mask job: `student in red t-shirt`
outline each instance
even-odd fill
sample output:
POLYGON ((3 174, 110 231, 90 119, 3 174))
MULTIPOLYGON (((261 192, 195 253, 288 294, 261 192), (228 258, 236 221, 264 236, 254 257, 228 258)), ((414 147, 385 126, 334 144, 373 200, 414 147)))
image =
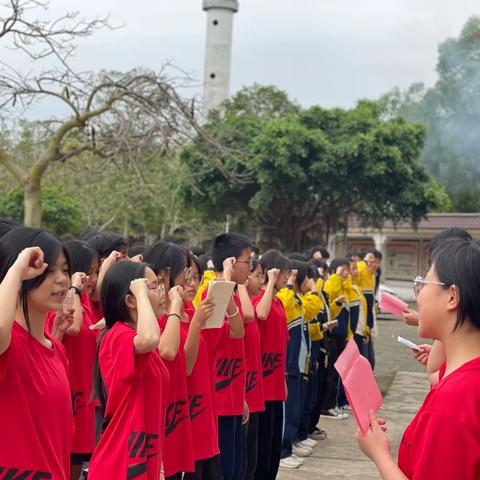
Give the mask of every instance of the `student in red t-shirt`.
MULTIPOLYGON (((234 294, 227 308, 226 316, 222 329, 205 329, 202 333, 207 342, 211 361, 215 385, 215 406, 218 418, 219 443, 224 480, 238 480, 241 474, 243 437, 243 425, 248 419, 248 406, 245 400, 246 377, 245 366, 245 354, 243 338, 244 332, 242 309, 242 303, 239 295, 234 294)), ((212 248, 212 259, 217 279, 231 281, 241 285, 245 283, 250 272, 251 262, 251 251, 252 245, 248 238, 242 235, 231 233, 227 233, 215 237, 212 248)), ((208 293, 208 286, 203 294, 204 299, 208 293)))
POLYGON ((290 265, 289 260, 276 250, 269 250, 262 255, 260 262, 262 269, 267 275, 264 279, 261 292, 252 299, 258 321, 262 359, 265 411, 259 414, 258 447, 258 462, 255 474, 255 480, 275 480, 278 471, 281 453, 283 428, 283 409, 286 396, 286 347, 288 340, 288 333, 285 312, 282 302, 276 294, 286 286, 289 275, 290 265))
MULTIPOLYGON (((170 342, 170 346, 175 348, 165 348, 160 344, 160 355, 169 372, 171 381, 167 396, 167 402, 165 432, 164 471, 166 480, 181 480, 183 472, 194 472, 194 457, 187 388, 187 371, 185 349, 186 337, 180 329, 180 323, 185 314, 182 301, 178 304, 178 309, 160 317, 159 322, 162 335, 172 335, 176 342, 170 342)), ((173 243, 159 241, 145 249, 143 256, 145 261, 150 265, 157 276, 161 276, 165 279, 167 291, 176 287, 182 292, 190 273, 189 267, 190 261, 188 254, 184 249, 173 243)))
POLYGON ((145 264, 128 261, 121 261, 112 266, 105 276, 102 288, 102 308, 105 316, 106 328, 99 342, 95 379, 97 394, 102 404, 106 405, 103 431, 89 466, 88 480, 120 479, 133 478, 158 480, 161 471, 164 410, 162 406, 163 393, 168 387, 168 378, 158 352, 160 333, 157 318, 163 310, 164 298, 156 275, 145 264))
POLYGON ((419 310, 419 321, 418 332, 420 336, 441 341, 445 348, 446 362, 440 381, 432 387, 419 411, 405 431, 399 450, 398 467, 390 453, 390 443, 385 431, 384 421, 378 420, 372 412, 370 429, 364 437, 357 431, 358 443, 363 452, 374 461, 383 479, 438 479, 459 480, 480 478, 480 418, 477 411, 480 401, 480 295, 480 244, 474 240, 450 240, 435 249, 432 255, 432 265, 425 279, 418 278, 414 280, 419 310))
MULTIPOLYGON (((71 457, 71 480, 79 480, 83 463, 89 461, 95 445, 95 403, 92 398, 93 370, 96 355, 97 335, 95 331, 89 328, 94 322, 89 297, 96 284, 98 268, 98 256, 95 251, 80 241, 72 240, 65 242, 65 247, 68 253, 73 273, 69 295, 72 295, 73 320, 70 326, 64 331, 57 331, 56 337, 65 347, 69 364, 69 373, 74 421, 74 433, 71 457)), ((56 316, 64 314, 61 309, 60 312, 52 312, 47 316, 46 327, 48 332, 52 332, 55 326, 56 316)))
MULTIPOLYGON (((249 421, 245 427, 244 464, 242 471, 242 479, 249 480, 254 480, 258 459, 258 422, 260 413, 265 410, 263 382, 263 372, 261 354, 259 326, 254 312, 252 321, 244 324, 245 330, 245 334, 244 338, 246 357, 246 371, 247 375, 246 388, 246 399, 249 409, 249 421)), ((261 265, 257 259, 253 257, 251 272, 248 278, 246 286, 248 294, 251 298, 260 294, 265 279, 265 275, 261 265)))
POLYGON ((0 242, 0 421, 1 428, 0 443, 0 470, 3 478, 27 478, 68 480, 70 476, 70 455, 73 430, 73 421, 68 374, 68 363, 64 348, 54 337, 45 332, 45 316, 47 312, 60 309, 70 284, 70 272, 67 252, 59 240, 43 230, 19 227, 4 236, 0 242))
POLYGON ((113 232, 105 231, 100 232, 92 231, 88 231, 81 235, 82 240, 91 248, 96 251, 99 259, 99 264, 100 270, 98 274, 98 281, 95 287, 89 295, 91 301, 94 317, 97 322, 104 317, 101 307, 101 286, 104 276, 109 268, 119 260, 125 259, 128 245, 127 239, 113 232))
POLYGON ((209 366, 208 349, 206 342, 200 332, 203 325, 213 312, 214 305, 212 301, 208 299, 203 300, 196 310, 192 302, 195 297, 200 284, 203 272, 197 259, 192 255, 190 257, 191 271, 190 279, 186 283, 184 294, 184 307, 186 315, 185 321, 181 322, 181 328, 186 339, 185 348, 187 363, 187 385, 195 464, 195 472, 188 472, 184 474, 183 480, 223 480, 222 468, 218 443, 217 419, 213 399, 214 386, 209 366))

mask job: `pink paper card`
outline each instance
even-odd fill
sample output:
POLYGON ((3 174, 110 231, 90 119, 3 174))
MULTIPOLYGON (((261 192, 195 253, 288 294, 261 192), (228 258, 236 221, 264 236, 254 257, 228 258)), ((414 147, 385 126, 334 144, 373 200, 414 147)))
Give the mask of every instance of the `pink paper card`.
POLYGON ((366 358, 361 355, 355 342, 352 338, 347 344, 344 350, 337 360, 334 366, 341 378, 349 404, 360 431, 364 436, 370 425, 369 418, 369 411, 377 412, 383 403, 383 399, 372 371, 370 364, 366 358))
POLYGON ((379 305, 380 309, 390 313, 397 316, 402 316, 402 312, 408 312, 409 308, 407 303, 385 291, 382 291, 380 300, 379 305))

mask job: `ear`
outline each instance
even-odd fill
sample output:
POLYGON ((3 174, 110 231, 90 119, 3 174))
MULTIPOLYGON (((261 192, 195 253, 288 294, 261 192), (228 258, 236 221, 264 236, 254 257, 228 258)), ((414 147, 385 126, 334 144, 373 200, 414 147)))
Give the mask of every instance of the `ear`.
POLYGON ((125 302, 128 308, 131 309, 136 309, 137 305, 136 299, 135 299, 134 295, 130 294, 127 294, 125 298, 125 302))
POLYGON ((447 310, 450 311, 454 311, 458 309, 459 304, 460 300, 460 296, 459 291, 456 285, 452 285, 448 287, 448 293, 449 295, 447 305, 447 310))

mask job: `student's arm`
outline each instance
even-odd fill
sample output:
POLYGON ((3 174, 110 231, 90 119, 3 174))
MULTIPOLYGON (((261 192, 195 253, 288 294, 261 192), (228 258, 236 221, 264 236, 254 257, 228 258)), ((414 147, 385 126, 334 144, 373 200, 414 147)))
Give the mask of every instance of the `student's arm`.
MULTIPOLYGON (((80 295, 75 293, 73 296, 73 321, 71 325, 65 330, 65 334, 71 336, 75 336, 79 334, 83 321, 83 311, 80 300, 80 295)), ((72 277, 72 287, 82 291, 88 278, 86 274, 82 272, 75 272, 72 277)), ((73 293, 69 291, 70 294, 73 293)))
POLYGON ((390 442, 386 433, 385 421, 377 419, 374 413, 370 411, 370 427, 365 436, 357 429, 356 437, 359 446, 363 453, 374 462, 380 474, 382 480, 409 480, 396 464, 390 452, 390 442))
POLYGON ((266 320, 270 312, 271 307, 274 293, 274 287, 280 271, 277 269, 272 269, 267 272, 268 282, 263 295, 261 299, 256 306, 255 312, 256 310, 257 318, 262 321, 266 320))
POLYGON ((174 359, 178 352, 180 341, 180 326, 183 304, 183 288, 176 286, 169 290, 168 294, 169 300, 169 311, 165 327, 160 338, 159 347, 159 352, 162 359, 170 361, 174 359))
POLYGON ((254 320, 254 309, 246 287, 245 285, 238 285, 237 290, 238 288, 238 293, 240 300, 243 317, 243 323, 249 323, 254 320))
POLYGON ((340 276, 336 274, 332 274, 325 284, 324 289, 327 294, 328 294, 331 317, 333 319, 337 318, 341 311, 344 307, 345 296, 343 295, 342 280, 340 276))
POLYGON ((216 278, 216 273, 212 270, 208 270, 204 272, 203 276, 202 281, 192 302, 195 308, 197 308, 200 303, 201 303, 203 295, 204 290, 207 288, 208 284, 216 278))
MULTIPOLYGON (((242 338, 244 335, 244 323, 239 308, 234 301, 233 296, 232 296, 227 307, 226 314, 229 320, 230 334, 230 338, 242 338)), ((233 269, 236 262, 236 257, 231 257, 226 259, 223 263, 223 273, 225 281, 231 281, 233 269)))
POLYGON ((405 323, 410 326, 418 326, 419 322, 419 315, 416 311, 409 309, 408 312, 402 312, 402 317, 405 323))
POLYGON ((41 275, 46 269, 48 265, 44 261, 44 255, 42 250, 38 247, 31 247, 23 250, 19 255, 14 263, 7 272, 3 280, 0 284, 0 304, 2 307, 2 312, 0 315, 0 355, 4 353, 9 347, 11 339, 11 331, 16 313, 18 298, 18 294, 21 287, 22 281, 32 279, 41 275))
POLYGON ((188 377, 191 374, 195 364, 198 354, 198 350, 201 330, 206 321, 210 318, 213 313, 215 306, 212 299, 204 299, 199 305, 190 323, 188 333, 185 344, 186 364, 186 373, 188 377))
POLYGON ((323 304, 321 299, 316 289, 315 280, 311 279, 307 282, 311 292, 307 292, 303 297, 302 300, 304 308, 304 315, 305 321, 309 322, 315 319, 320 312, 322 308, 323 304))
POLYGON ((133 341, 135 353, 140 354, 149 352, 158 347, 160 336, 159 326, 148 295, 148 288, 145 278, 140 278, 132 281, 130 285, 130 289, 136 299, 137 311, 137 325, 136 334, 133 341))
POLYGON ((112 251, 110 255, 104 260, 100 267, 97 282, 93 291, 91 295, 91 300, 95 302, 99 302, 101 297, 101 287, 103 283, 104 278, 108 269, 118 261, 122 259, 122 254, 117 251, 112 251))

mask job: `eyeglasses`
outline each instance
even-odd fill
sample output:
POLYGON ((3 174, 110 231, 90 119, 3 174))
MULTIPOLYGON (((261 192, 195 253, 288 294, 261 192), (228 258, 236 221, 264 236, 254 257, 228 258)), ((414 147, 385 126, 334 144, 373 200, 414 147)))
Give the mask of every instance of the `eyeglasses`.
POLYGON ((258 274, 256 275, 252 275, 249 277, 257 278, 260 282, 264 282, 266 278, 266 275, 264 274, 258 274))
POLYGON ((190 281, 190 280, 192 277, 192 271, 191 267, 187 267, 186 269, 185 267, 183 274, 184 272, 184 277, 186 282, 190 281))
POLYGON ((253 259, 251 259, 247 261, 243 261, 237 260, 236 264, 237 263, 244 263, 249 265, 251 269, 253 266, 253 259))
POLYGON ((165 287, 163 283, 158 283, 160 284, 155 283, 157 284, 147 285, 148 290, 150 291, 154 291, 159 290, 161 294, 165 292, 165 287))
POLYGON ((438 285, 444 287, 448 286, 446 284, 442 282, 428 281, 424 280, 422 276, 418 276, 413 280, 414 286, 414 291, 415 297, 418 297, 418 295, 425 285, 430 284, 438 285))

